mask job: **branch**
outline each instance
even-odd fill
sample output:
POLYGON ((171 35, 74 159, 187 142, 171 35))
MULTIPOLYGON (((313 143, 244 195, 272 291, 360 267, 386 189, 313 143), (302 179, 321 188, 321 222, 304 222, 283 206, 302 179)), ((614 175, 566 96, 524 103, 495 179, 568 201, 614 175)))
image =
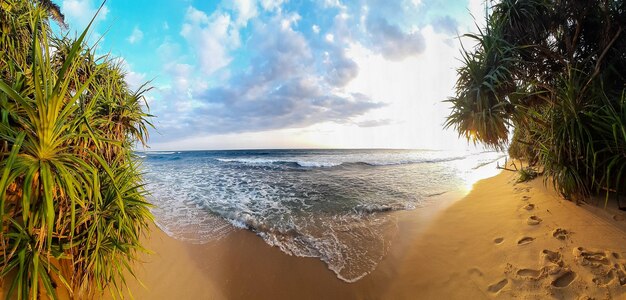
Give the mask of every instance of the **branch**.
POLYGON ((612 39, 607 46, 603 51, 597 61, 595 67, 594 72, 589 79, 582 90, 578 97, 580 97, 584 93, 591 82, 600 72, 600 66, 604 58, 613 44, 617 39, 621 33, 622 29, 621 25, 618 29, 618 30, 612 39))
POLYGON ((593 75, 590 77, 592 78, 598 75, 600 71, 600 65, 602 61, 608 52, 608 51, 612 46, 622 32, 622 28, 621 25, 615 35, 604 50, 596 63, 595 69, 593 75))
POLYGON ((506 168, 508 167, 502 167, 498 166, 495 168, 508 171, 517 172, 518 172, 517 170, 506 168))
POLYGON ((577 44, 577 42, 581 29, 581 23, 578 19, 575 33, 571 43, 572 43, 572 50, 570 54, 569 52, 569 58, 571 62, 573 58, 573 49, 575 49, 577 44))

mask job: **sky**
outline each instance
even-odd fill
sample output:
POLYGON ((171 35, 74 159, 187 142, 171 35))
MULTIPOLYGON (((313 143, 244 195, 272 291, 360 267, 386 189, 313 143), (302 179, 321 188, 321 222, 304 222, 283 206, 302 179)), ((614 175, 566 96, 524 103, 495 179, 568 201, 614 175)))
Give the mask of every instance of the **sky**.
MULTIPOLYGON (((110 53, 121 58, 125 66, 129 85, 135 89, 148 80, 153 88, 146 96, 155 129, 150 131, 150 150, 252 149, 271 148, 372 148, 463 149, 472 147, 453 131, 442 129, 450 105, 442 101, 453 95, 461 48, 458 36, 476 29, 473 16, 480 20, 484 12, 483 0, 357 0, 353 1, 331 0, 309 1, 287 0, 251 0, 197 1, 190 0, 146 1, 108 0, 96 19, 89 38, 92 43, 98 41, 98 54, 110 53)), ((82 31, 102 2, 95 0, 56 0, 65 16, 71 32, 82 31)))

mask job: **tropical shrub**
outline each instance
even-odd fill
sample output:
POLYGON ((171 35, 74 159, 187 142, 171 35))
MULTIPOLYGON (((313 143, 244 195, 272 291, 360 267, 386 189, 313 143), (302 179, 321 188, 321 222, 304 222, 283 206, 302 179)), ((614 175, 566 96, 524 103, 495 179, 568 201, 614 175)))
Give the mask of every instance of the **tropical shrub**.
POLYGON ((626 183, 626 176, 622 176, 626 167, 626 136, 624 100, 626 57, 626 1, 528 0, 487 1, 486 28, 479 28, 479 34, 465 34, 476 42, 476 46, 463 52, 463 66, 459 69, 455 96, 448 100, 453 107, 446 124, 470 140, 500 149, 508 148, 511 156, 529 161, 533 165, 540 165, 548 180, 552 180, 556 189, 565 197, 586 196, 602 190, 617 190, 626 183))
POLYGON ((526 182, 534 179, 538 176, 538 172, 534 169, 531 167, 527 167, 520 169, 518 172, 519 176, 517 180, 517 183, 526 182))
POLYGON ((5 282, 3 288, 8 298, 39 298, 43 293, 56 300, 59 289, 64 289, 74 298, 91 298, 108 289, 120 296, 125 283, 124 274, 133 274, 130 265, 139 252, 144 251, 139 239, 145 235, 152 217, 141 180, 141 174, 132 150, 135 144, 146 142, 149 115, 144 111, 144 86, 132 92, 124 80, 124 72, 116 60, 107 56, 95 58, 94 50, 85 44, 87 29, 75 38, 53 35, 48 16, 63 19, 57 7, 47 1, 0 0, 0 178, 0 274, 5 282))

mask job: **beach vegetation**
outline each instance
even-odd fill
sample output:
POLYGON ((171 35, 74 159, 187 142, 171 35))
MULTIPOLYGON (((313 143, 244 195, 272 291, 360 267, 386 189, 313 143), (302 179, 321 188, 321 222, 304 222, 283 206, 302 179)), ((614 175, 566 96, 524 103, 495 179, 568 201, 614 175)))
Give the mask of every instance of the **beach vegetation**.
POLYGON ((474 44, 462 50, 462 65, 458 70, 455 96, 447 100, 453 106, 445 126, 454 128, 470 141, 498 149, 508 149, 511 157, 529 162, 531 166, 540 166, 545 176, 565 198, 584 197, 604 191, 615 191, 620 192, 620 187, 626 186, 626 122, 625 98, 626 78, 623 72, 626 68, 626 1, 586 1, 500 0, 487 2, 485 25, 474 33, 463 35, 474 44))
POLYGON ((78 299, 93 298, 107 290, 121 297, 125 284, 125 274, 133 274, 131 267, 139 252, 146 252, 140 242, 152 219, 141 178, 141 172, 133 152, 136 143, 145 144, 150 123, 144 96, 148 88, 144 85, 133 91, 124 80, 124 70, 119 61, 109 55, 97 56, 94 47, 87 46, 88 27, 74 38, 56 33, 51 29, 51 18, 64 28, 63 17, 56 5, 48 1, 0 0, 0 217, 0 273, 6 298, 58 298, 59 293, 78 299))
POLYGON ((539 174, 534 168, 530 167, 526 167, 521 169, 518 171, 519 176, 517 180, 517 183, 526 182, 535 179, 538 175, 539 174))

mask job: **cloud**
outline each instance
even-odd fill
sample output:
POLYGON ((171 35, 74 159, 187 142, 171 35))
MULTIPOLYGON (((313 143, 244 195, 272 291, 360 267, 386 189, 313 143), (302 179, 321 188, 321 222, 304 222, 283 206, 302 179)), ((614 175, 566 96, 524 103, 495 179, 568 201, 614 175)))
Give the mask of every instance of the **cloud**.
POLYGON ((249 20, 254 17, 258 15, 256 0, 233 0, 232 3, 233 9, 237 15, 236 24, 239 26, 246 26, 249 20))
POLYGON ((455 19, 450 16, 446 15, 438 18, 433 21, 432 24, 435 31, 439 33, 443 33, 452 34, 452 35, 457 34, 457 30, 459 25, 456 19, 455 19))
POLYGON ((208 75, 228 65, 233 60, 229 52, 238 47, 240 43, 238 30, 232 20, 230 14, 217 10, 210 16, 190 6, 187 11, 185 18, 185 22, 182 26, 180 34, 186 39, 188 43, 194 51, 200 66, 203 72, 208 75))
MULTIPOLYGON (((64 0, 61 4, 61 9, 68 23, 72 25, 74 30, 81 31, 87 26, 98 10, 99 6, 97 1, 87 0, 64 0)), ((106 19, 109 9, 105 4, 102 8, 95 21, 98 22, 106 19)))
POLYGON ((420 74, 419 68, 407 69, 405 64, 416 66, 416 60, 423 64, 425 56, 436 57, 440 45, 433 39, 444 39, 465 23, 464 19, 447 10, 440 11, 441 3, 434 1, 413 1, 357 0, 353 1, 327 0, 317 2, 272 0, 240 0, 228 2, 224 0, 212 11, 202 11, 192 5, 187 8, 182 23, 170 28, 181 28, 179 37, 164 37, 156 52, 162 63, 162 76, 151 103, 157 127, 163 135, 152 135, 154 142, 169 142, 179 140, 200 140, 209 136, 247 134, 263 131, 294 130, 312 126, 336 126, 342 124, 365 131, 369 128, 382 131, 405 126, 396 121, 396 115, 412 115, 415 103, 425 97, 439 101, 446 96, 432 95, 421 91, 409 99, 402 98, 409 86, 416 85, 413 79, 420 74), (396 78, 388 74, 380 78, 371 74, 388 72, 390 63, 398 67, 394 72, 403 75, 396 78), (363 47, 364 58, 358 58, 350 48, 363 47), (376 68, 367 65, 375 57, 376 68))
POLYGON ((335 8, 346 9, 346 6, 343 5, 340 0, 324 0, 324 6, 328 8, 335 8))
POLYGON ((139 73, 132 71, 130 71, 126 74, 125 79, 128 84, 129 88, 132 90, 136 90, 147 81, 145 79, 147 74, 143 73, 139 73))
POLYGON ((191 6, 189 6, 187 11, 185 17, 186 20, 193 23, 207 23, 209 20, 209 16, 208 18, 207 14, 202 11, 198 10, 191 6))
POLYGON ((376 120, 367 120, 355 123, 357 126, 366 128, 371 127, 377 127, 389 125, 394 123, 393 122, 391 119, 378 119, 376 120))
POLYGON ((301 17, 298 13, 294 13, 292 12, 283 17, 281 21, 280 20, 281 28, 285 30, 297 25, 298 21, 300 21, 301 17))
POLYGON ((120 65, 122 69, 125 74, 125 80, 131 90, 136 90, 147 81, 144 79, 147 77, 146 73, 135 72, 131 66, 128 61, 121 57, 114 60, 120 65))
POLYGON ((276 11, 280 12, 281 10, 281 5, 284 5, 282 4, 288 0, 261 0, 260 3, 264 10, 269 11, 276 11))
POLYGON ((135 26, 131 34, 127 39, 129 43, 134 44, 141 41, 143 38, 143 32, 137 27, 139 26, 135 26))
MULTIPOLYGON (((358 72, 358 67, 343 54, 328 61, 333 61, 333 71, 321 77, 316 68, 318 63, 309 42, 303 34, 283 25, 284 16, 274 18, 265 23, 254 23, 251 39, 247 44, 255 50, 247 68, 233 75, 231 79, 215 87, 200 89, 194 84, 179 81, 190 77, 191 68, 173 68, 168 70, 175 82, 171 87, 162 91, 162 99, 168 99, 165 114, 158 119, 176 117, 177 123, 158 124, 162 132, 169 134, 175 132, 177 137, 192 135, 220 134, 238 132, 249 132, 274 129, 303 127, 322 122, 349 123, 350 119, 373 109, 380 108, 381 104, 360 93, 348 93, 342 90, 342 86, 358 72), (194 128, 183 132, 182 128, 194 128)), ((336 49, 329 49, 338 53, 344 53, 336 49)))
POLYGON ((399 61, 407 57, 419 54, 425 50, 426 44, 423 35, 418 31, 414 31, 407 33, 401 30, 398 26, 390 24, 387 20, 380 18, 369 18, 367 21, 367 27, 372 43, 372 47, 380 53, 386 58, 390 60, 399 61))
POLYGON ((483 0, 468 0, 467 8, 472 16, 473 20, 468 24, 469 26, 466 30, 475 30, 477 26, 479 28, 484 28, 486 24, 485 25, 486 15, 485 17, 486 11, 486 7, 488 4, 483 0))
POLYGON ((156 49, 156 53, 159 57, 161 61, 166 62, 170 62, 176 58, 177 57, 179 57, 182 51, 181 45, 178 44, 167 39, 156 49))
POLYGON ((325 57, 324 62, 326 66, 326 80, 330 85, 338 87, 343 87, 349 83, 354 78, 359 74, 359 67, 351 58, 347 57, 344 49, 340 48, 334 48, 329 52, 325 53, 325 57))
POLYGON ((325 80, 332 86, 343 87, 359 74, 359 66, 350 58, 346 54, 346 49, 354 42, 352 30, 349 23, 352 19, 346 12, 339 12, 333 19, 331 31, 324 36, 325 43, 321 48, 316 51, 323 51, 323 59, 325 80))

